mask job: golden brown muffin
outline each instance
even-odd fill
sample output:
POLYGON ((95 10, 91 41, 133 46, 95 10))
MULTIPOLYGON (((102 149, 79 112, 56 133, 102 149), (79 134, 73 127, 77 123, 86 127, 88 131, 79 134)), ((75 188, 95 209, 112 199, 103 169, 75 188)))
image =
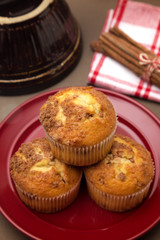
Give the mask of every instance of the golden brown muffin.
POLYGON ((10 170, 11 176, 15 184, 16 189, 21 199, 25 204, 34 209, 41 212, 55 212, 63 209, 72 203, 77 196, 80 184, 81 176, 81 170, 77 168, 67 165, 61 162, 54 158, 47 140, 44 138, 40 139, 36 139, 26 144, 22 144, 18 150, 12 157, 10 163, 10 170))
POLYGON ((100 206, 106 209, 113 211, 123 211, 128 210, 140 204, 147 195, 154 175, 153 163, 151 157, 150 153, 142 146, 133 140, 128 137, 120 135, 115 135, 112 147, 108 155, 103 160, 96 164, 92 166, 85 169, 85 175, 87 183, 89 193, 92 199, 100 206))
POLYGON ((96 90, 92 87, 73 87, 64 89, 49 97, 40 110, 40 122, 42 123, 53 152, 58 159, 70 164, 81 166, 92 164, 104 158, 111 146, 116 127, 116 114, 111 102, 107 99, 106 95, 101 92, 96 90))

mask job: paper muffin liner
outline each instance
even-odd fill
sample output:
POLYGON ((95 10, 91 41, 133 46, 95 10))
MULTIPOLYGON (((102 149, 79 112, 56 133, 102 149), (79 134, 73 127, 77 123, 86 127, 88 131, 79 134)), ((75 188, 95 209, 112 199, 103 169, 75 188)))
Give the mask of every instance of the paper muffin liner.
POLYGON ((135 207, 141 204, 143 200, 147 197, 150 187, 152 180, 141 190, 135 193, 129 195, 121 196, 116 195, 108 194, 102 191, 95 187, 93 183, 91 183, 86 177, 87 189, 88 187, 88 192, 90 196, 96 203, 96 204, 105 209, 110 211, 117 212, 122 212, 133 209, 135 207))
POLYGON ((67 164, 77 166, 87 166, 96 163, 104 158, 110 150, 112 145, 114 136, 116 129, 116 125, 113 131, 110 135, 110 136, 100 142, 96 144, 91 146, 76 147, 68 146, 70 145, 61 144, 55 141, 46 133, 46 138, 47 138, 50 145, 52 151, 55 157, 60 160, 66 163, 67 164))
POLYGON ((82 174, 81 175, 77 183, 67 192, 58 196, 52 197, 39 197, 30 193, 28 193, 24 191, 16 184, 15 185, 17 192, 21 200, 30 208, 43 213, 54 213, 62 210, 69 206, 76 198, 78 194, 80 186, 82 174))

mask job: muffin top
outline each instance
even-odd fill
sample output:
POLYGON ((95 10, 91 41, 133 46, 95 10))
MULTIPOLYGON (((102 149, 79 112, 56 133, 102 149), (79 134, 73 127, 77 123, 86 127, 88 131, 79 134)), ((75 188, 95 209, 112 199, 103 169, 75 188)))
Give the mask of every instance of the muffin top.
POLYGON ((54 95, 49 97, 40 110, 40 121, 49 137, 53 140, 66 145, 77 146, 90 146, 98 143, 109 136, 115 130, 116 124, 116 114, 111 102, 107 99, 106 95, 101 92, 96 90, 92 87, 72 87, 61 90, 54 95))
POLYGON ((45 138, 40 139, 36 139, 28 143, 27 144, 23 143, 16 153, 12 157, 10 163, 10 172, 15 184, 19 186, 22 190, 35 196, 44 197, 52 197, 57 196, 66 192, 70 190, 77 183, 81 176, 81 170, 63 163, 54 158, 50 149, 48 142, 45 138))
POLYGON ((128 137, 120 135, 115 135, 112 147, 109 153, 106 158, 101 161, 97 164, 92 166, 85 169, 85 175, 88 180, 93 183, 95 187, 102 191, 106 193, 120 196, 127 195, 134 193, 142 189, 153 179, 154 173, 153 165, 150 153, 142 146, 133 140, 128 137))

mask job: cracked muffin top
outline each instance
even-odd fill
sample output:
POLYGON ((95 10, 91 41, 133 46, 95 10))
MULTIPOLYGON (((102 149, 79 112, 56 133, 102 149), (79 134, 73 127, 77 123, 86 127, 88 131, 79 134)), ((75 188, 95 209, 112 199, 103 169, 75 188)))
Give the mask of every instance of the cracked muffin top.
POLYGON ((111 102, 107 99, 106 95, 101 92, 96 90, 92 87, 72 87, 61 90, 54 95, 49 97, 40 110, 40 120, 46 132, 52 140, 56 141, 63 144, 74 146, 88 146, 96 144, 110 136, 116 128, 116 114, 113 106, 111 102))
POLYGON ((16 184, 24 191, 34 196, 45 197, 52 197, 57 196, 66 192, 70 190, 79 180, 81 176, 81 170, 63 163, 54 158, 50 149, 48 142, 45 138, 40 139, 36 139, 28 143, 23 143, 18 150, 12 157, 10 163, 10 172, 15 184, 16 184))
POLYGON ((137 192, 144 188, 153 178, 154 174, 153 164, 151 156, 148 150, 133 140, 128 137, 120 135, 115 135, 114 138, 112 147, 109 154, 101 161, 97 164, 92 166, 85 169, 85 175, 88 180, 93 183, 95 187, 106 193, 120 196, 127 195, 137 192))

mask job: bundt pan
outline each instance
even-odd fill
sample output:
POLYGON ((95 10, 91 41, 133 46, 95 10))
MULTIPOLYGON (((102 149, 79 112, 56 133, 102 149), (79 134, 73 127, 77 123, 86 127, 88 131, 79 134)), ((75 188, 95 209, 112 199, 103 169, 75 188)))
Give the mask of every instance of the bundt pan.
POLYGON ((67 74, 69 73, 78 61, 81 51, 81 35, 79 26, 72 14, 67 4, 64 0, 27 0, 23 1, 19 0, 1 0, 0 3, 0 95, 7 95, 22 94, 39 90, 52 85, 63 78, 67 74))

